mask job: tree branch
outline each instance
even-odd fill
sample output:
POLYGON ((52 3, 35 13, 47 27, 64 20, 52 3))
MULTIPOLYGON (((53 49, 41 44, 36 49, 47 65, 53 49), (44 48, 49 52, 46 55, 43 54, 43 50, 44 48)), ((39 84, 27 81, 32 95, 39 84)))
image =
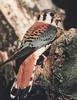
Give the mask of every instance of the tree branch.
POLYGON ((24 17, 24 14, 26 12, 26 8, 24 13, 23 10, 22 12, 22 7, 20 6, 18 1, 16 0, 5 0, 7 1, 3 0, 0 0, 0 9, 8 21, 14 29, 16 33, 20 40, 22 40, 23 35, 25 34, 27 30, 34 21, 35 20, 32 20, 30 16, 27 14, 26 13, 24 17))

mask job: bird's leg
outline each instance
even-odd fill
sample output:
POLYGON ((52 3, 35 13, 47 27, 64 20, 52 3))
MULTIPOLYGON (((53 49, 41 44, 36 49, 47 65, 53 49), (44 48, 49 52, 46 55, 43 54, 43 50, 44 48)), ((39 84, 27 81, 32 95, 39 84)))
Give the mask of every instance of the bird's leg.
POLYGON ((42 55, 44 59, 45 62, 47 59, 47 58, 43 53, 42 55))
POLYGON ((40 66, 42 69, 43 63, 43 61, 44 59, 42 55, 38 57, 40 58, 37 60, 36 66, 40 66))
POLYGON ((44 65, 44 62, 46 62, 47 58, 44 54, 43 54, 42 54, 37 61, 36 65, 37 67, 37 65, 41 67, 42 69, 44 65))
POLYGON ((42 67, 43 68, 46 61, 47 61, 47 57, 43 54, 42 53, 43 60, 41 68, 42 67))

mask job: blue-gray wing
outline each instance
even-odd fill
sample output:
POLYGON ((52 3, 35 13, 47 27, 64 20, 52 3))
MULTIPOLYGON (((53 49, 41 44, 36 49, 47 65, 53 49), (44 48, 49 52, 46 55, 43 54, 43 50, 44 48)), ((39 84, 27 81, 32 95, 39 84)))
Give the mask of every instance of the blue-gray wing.
POLYGON ((12 60, 21 59, 22 57, 25 58, 29 56, 30 54, 43 46, 45 46, 50 43, 55 39, 57 30, 56 27, 52 26, 53 25, 42 23, 43 22, 38 22, 34 24, 28 31, 24 36, 22 41, 21 46, 17 51, 18 52, 13 53, 15 54, 13 55, 8 59, 10 60, 8 60, 1 65, 1 66, 12 60))

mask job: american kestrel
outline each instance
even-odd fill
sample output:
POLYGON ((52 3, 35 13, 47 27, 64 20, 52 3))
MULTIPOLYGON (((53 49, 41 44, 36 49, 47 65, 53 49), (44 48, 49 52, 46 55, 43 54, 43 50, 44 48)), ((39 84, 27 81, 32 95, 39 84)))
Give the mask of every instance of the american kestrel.
POLYGON ((40 55, 41 55, 50 47, 52 42, 56 39, 57 27, 56 21, 55 20, 55 24, 52 24, 54 20, 55 12, 49 9, 42 11, 40 15, 39 13, 38 19, 29 29, 24 36, 20 47, 17 51, 12 57, 11 55, 11 58, 5 62, 4 63, 3 65, 7 63, 7 62, 12 60, 16 60, 16 67, 18 70, 16 79, 11 89, 10 96, 13 100, 15 98, 20 99, 25 98, 30 91, 32 86, 34 75, 34 73, 37 61, 40 55))

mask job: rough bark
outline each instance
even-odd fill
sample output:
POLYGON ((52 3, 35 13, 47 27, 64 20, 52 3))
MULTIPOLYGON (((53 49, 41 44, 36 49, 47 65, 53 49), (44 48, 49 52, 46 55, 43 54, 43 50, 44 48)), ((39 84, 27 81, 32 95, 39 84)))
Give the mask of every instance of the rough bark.
POLYGON ((26 32, 29 27, 32 23, 33 21, 30 16, 26 13, 25 13, 26 11, 27 13, 26 8, 24 13, 21 6, 17 0, 10 0, 12 1, 8 0, 4 1, 6 0, 0 0, 0 9, 8 21, 14 29, 16 33, 20 40, 21 40, 23 36, 26 32))

